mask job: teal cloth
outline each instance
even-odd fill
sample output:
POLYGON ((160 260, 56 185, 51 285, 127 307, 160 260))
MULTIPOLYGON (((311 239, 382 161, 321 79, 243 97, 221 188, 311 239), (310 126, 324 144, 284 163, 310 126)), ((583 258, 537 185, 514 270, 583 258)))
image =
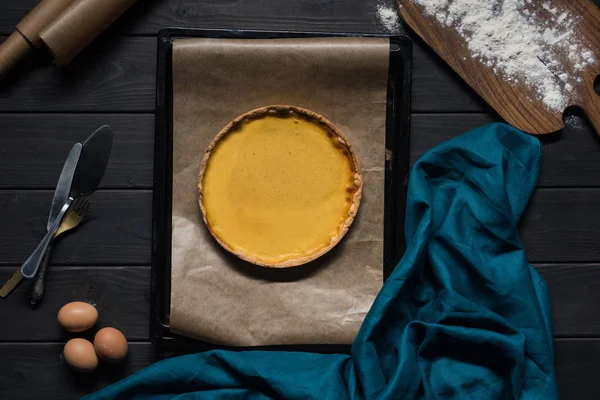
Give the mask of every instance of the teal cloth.
POLYGON ((535 399, 551 400, 558 398, 553 357, 553 338, 549 297, 545 283, 527 261, 517 231, 517 224, 532 194, 539 175, 540 145, 538 140, 504 124, 489 124, 429 150, 415 165, 410 175, 406 215, 407 251, 375 300, 351 348, 351 354, 324 354, 276 351, 211 351, 163 360, 84 399, 259 399, 276 398, 299 399, 535 399))

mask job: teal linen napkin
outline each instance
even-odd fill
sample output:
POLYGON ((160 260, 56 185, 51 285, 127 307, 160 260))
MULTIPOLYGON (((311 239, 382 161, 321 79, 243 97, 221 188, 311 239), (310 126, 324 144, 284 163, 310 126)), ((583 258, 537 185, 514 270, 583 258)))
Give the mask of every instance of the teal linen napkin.
POLYGON ((526 260, 517 229, 517 224, 534 190, 539 174, 540 144, 537 139, 504 124, 489 124, 438 146, 422 156, 411 171, 406 210, 406 253, 378 295, 352 346, 350 355, 273 351, 211 351, 163 360, 84 399, 259 399, 276 398, 299 399, 557 399, 550 303, 545 282, 526 260))

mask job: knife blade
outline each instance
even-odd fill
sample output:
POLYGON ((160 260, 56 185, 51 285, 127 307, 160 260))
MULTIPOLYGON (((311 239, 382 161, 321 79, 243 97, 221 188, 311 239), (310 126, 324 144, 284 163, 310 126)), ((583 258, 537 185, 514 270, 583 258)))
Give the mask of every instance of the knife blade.
MULTIPOLYGON (((56 220, 60 212, 60 210, 66 201, 69 195, 71 189, 71 185, 77 164, 82 150, 82 146, 80 143, 76 143, 72 148, 67 157, 64 164, 55 190, 51 208, 47 225, 47 229, 50 229, 56 220)), ((0 290, 0 297, 5 298, 18 284, 22 280, 23 276, 21 272, 21 266, 8 281, 4 284, 0 290)))
POLYGON ((97 188, 103 176, 106 169, 112 148, 113 133, 109 126, 104 125, 97 130, 83 143, 81 154, 75 170, 69 196, 59 212, 56 220, 38 246, 31 255, 24 263, 21 268, 21 272, 24 277, 29 278, 35 276, 47 247, 59 226, 62 218, 75 198, 88 195, 94 192, 97 188))
POLYGON ((47 230, 49 230, 56 221, 61 209, 67 200, 69 196, 75 172, 83 147, 80 143, 76 143, 73 147, 64 165, 55 190, 47 224, 47 230))

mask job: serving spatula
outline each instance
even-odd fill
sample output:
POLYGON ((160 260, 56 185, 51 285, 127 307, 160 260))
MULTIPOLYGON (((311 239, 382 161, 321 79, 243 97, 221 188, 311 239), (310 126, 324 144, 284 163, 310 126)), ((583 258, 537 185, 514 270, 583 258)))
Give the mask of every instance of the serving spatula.
POLYGON ((56 220, 31 256, 26 260, 21 269, 22 275, 27 278, 31 278, 35 276, 47 247, 59 227, 60 222, 74 199, 91 194, 96 190, 103 176, 107 166, 111 151, 113 134, 111 129, 107 126, 102 126, 89 137, 83 144, 81 154, 74 175, 69 195, 61 209, 56 220))
MULTIPOLYGON (((76 143, 72 148, 64 164, 55 190, 47 224, 47 230, 50 230, 57 221, 62 207, 68 199, 76 167, 80 157, 82 149, 81 143, 76 143)), ((0 290, 0 297, 4 298, 15 288, 22 279, 21 266, 0 290)))

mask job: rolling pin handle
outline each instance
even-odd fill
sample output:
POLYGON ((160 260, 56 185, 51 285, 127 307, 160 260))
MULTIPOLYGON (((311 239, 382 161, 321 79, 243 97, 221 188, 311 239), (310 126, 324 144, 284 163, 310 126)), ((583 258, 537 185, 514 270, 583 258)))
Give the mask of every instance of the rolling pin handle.
POLYGON ((0 46, 0 78, 8 72, 15 65, 24 58, 25 58, 32 48, 31 44, 27 41, 23 35, 16 30, 12 35, 7 38, 0 46))

